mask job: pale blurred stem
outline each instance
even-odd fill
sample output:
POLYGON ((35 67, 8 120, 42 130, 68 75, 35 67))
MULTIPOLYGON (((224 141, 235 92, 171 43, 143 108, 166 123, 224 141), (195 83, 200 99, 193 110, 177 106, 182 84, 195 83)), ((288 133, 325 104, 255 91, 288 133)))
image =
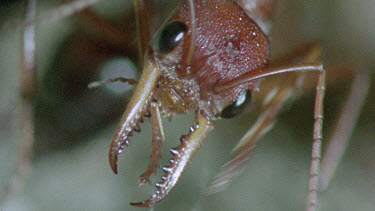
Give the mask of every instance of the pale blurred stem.
MULTIPOLYGON (((16 192, 22 188, 25 179, 31 170, 32 147, 34 142, 33 131, 33 114, 32 110, 33 105, 33 101, 37 92, 37 90, 35 60, 35 24, 31 24, 25 27, 24 27, 21 33, 20 58, 20 66, 19 70, 20 80, 20 95, 19 122, 19 136, 16 152, 15 169, 9 182, 5 188, 4 192, 4 196, 1 197, 0 202, 5 202, 16 192)), ((28 3, 26 8, 25 21, 35 18, 35 10, 36 4, 35 0, 30 0, 28 3)))

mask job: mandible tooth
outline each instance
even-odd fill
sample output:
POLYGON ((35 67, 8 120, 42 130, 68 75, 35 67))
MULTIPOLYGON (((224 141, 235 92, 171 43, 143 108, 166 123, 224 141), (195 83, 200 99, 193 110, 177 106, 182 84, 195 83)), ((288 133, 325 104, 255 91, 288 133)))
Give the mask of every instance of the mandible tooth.
POLYGON ((168 167, 164 166, 166 167, 162 167, 162 170, 166 173, 171 173, 172 172, 172 168, 168 167))
MULTIPOLYGON (((127 146, 128 146, 130 142, 128 141, 130 140, 125 140, 124 144, 127 146)), ((123 147, 122 145, 121 148, 123 147)))
POLYGON ((173 148, 171 149, 170 150, 171 154, 173 155, 177 155, 179 153, 177 149, 173 148))
POLYGON ((136 125, 133 130, 139 133, 141 130, 139 126, 137 125, 136 125))

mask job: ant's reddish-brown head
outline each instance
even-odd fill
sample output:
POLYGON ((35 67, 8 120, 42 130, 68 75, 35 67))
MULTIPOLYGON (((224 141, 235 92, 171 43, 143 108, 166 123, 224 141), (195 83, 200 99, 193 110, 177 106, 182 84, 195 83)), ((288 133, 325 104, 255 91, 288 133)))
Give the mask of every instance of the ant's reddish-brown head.
MULTIPOLYGON (((187 109, 197 109, 202 111, 211 118, 217 115, 242 92, 241 88, 248 87, 245 83, 240 87, 228 90, 223 93, 214 93, 214 87, 220 86, 248 72, 260 71, 265 68, 268 62, 268 41, 266 37, 260 29, 245 13, 238 5, 230 1, 198 1, 194 3, 194 19, 192 16, 192 11, 189 4, 187 3, 178 8, 162 28, 151 44, 151 53, 147 55, 146 60, 153 60, 161 71, 163 80, 168 82, 168 87, 176 81, 183 83, 187 83, 188 89, 194 89, 195 94, 181 99, 187 104, 192 106, 187 109), (210 107, 203 106, 206 102, 210 104, 210 107), (195 105, 200 101, 200 105, 195 105), (196 102, 189 102, 192 100, 196 102)), ((164 92, 159 94, 156 90, 158 98, 169 94, 164 92)), ((176 86, 175 91, 178 93, 182 92, 176 86)), ((184 96, 186 93, 180 93, 184 96)))
MULTIPOLYGON (((242 109, 244 104, 250 96, 251 89, 256 85, 254 81, 243 83, 218 91, 217 87, 222 87, 249 72, 258 73, 267 67, 269 55, 267 38, 255 22, 251 20, 236 2, 228 0, 202 0, 198 1, 188 1, 179 7, 163 26, 151 43, 145 55, 142 74, 131 100, 112 139, 109 155, 110 163, 113 171, 117 174, 117 156, 122 150, 123 145, 127 145, 133 130, 138 131, 140 122, 145 114, 158 115, 150 111, 151 102, 156 102, 162 114, 169 114, 184 113, 190 110, 196 110, 196 121, 189 134, 181 138, 181 146, 171 151, 174 156, 169 167, 162 168, 166 173, 161 183, 157 183, 158 189, 150 200, 132 205, 139 206, 150 206, 163 199, 177 181, 186 165, 212 128, 215 120, 221 117, 232 117, 242 109)), ((158 123, 153 123, 153 127, 159 127, 158 123)))

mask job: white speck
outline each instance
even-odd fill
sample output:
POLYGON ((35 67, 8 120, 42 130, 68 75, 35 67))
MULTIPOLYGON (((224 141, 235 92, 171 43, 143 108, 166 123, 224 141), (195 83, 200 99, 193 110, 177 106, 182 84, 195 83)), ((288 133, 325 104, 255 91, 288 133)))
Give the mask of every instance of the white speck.
POLYGON ((163 171, 171 173, 172 172, 172 168, 166 167, 162 167, 162 169, 163 171))
POLYGON ((172 149, 170 149, 170 152, 174 155, 178 154, 178 150, 172 149))

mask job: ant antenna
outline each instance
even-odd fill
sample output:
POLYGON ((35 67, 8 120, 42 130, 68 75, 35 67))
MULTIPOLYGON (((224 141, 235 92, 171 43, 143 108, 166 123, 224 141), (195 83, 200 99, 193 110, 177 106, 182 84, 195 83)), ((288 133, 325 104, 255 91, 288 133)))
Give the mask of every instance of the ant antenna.
POLYGON ((195 15, 194 4, 193 0, 188 0, 191 14, 191 29, 192 27, 191 37, 190 48, 189 48, 187 64, 189 67, 191 64, 191 62, 194 49, 195 41, 195 32, 196 28, 195 19, 195 15))

